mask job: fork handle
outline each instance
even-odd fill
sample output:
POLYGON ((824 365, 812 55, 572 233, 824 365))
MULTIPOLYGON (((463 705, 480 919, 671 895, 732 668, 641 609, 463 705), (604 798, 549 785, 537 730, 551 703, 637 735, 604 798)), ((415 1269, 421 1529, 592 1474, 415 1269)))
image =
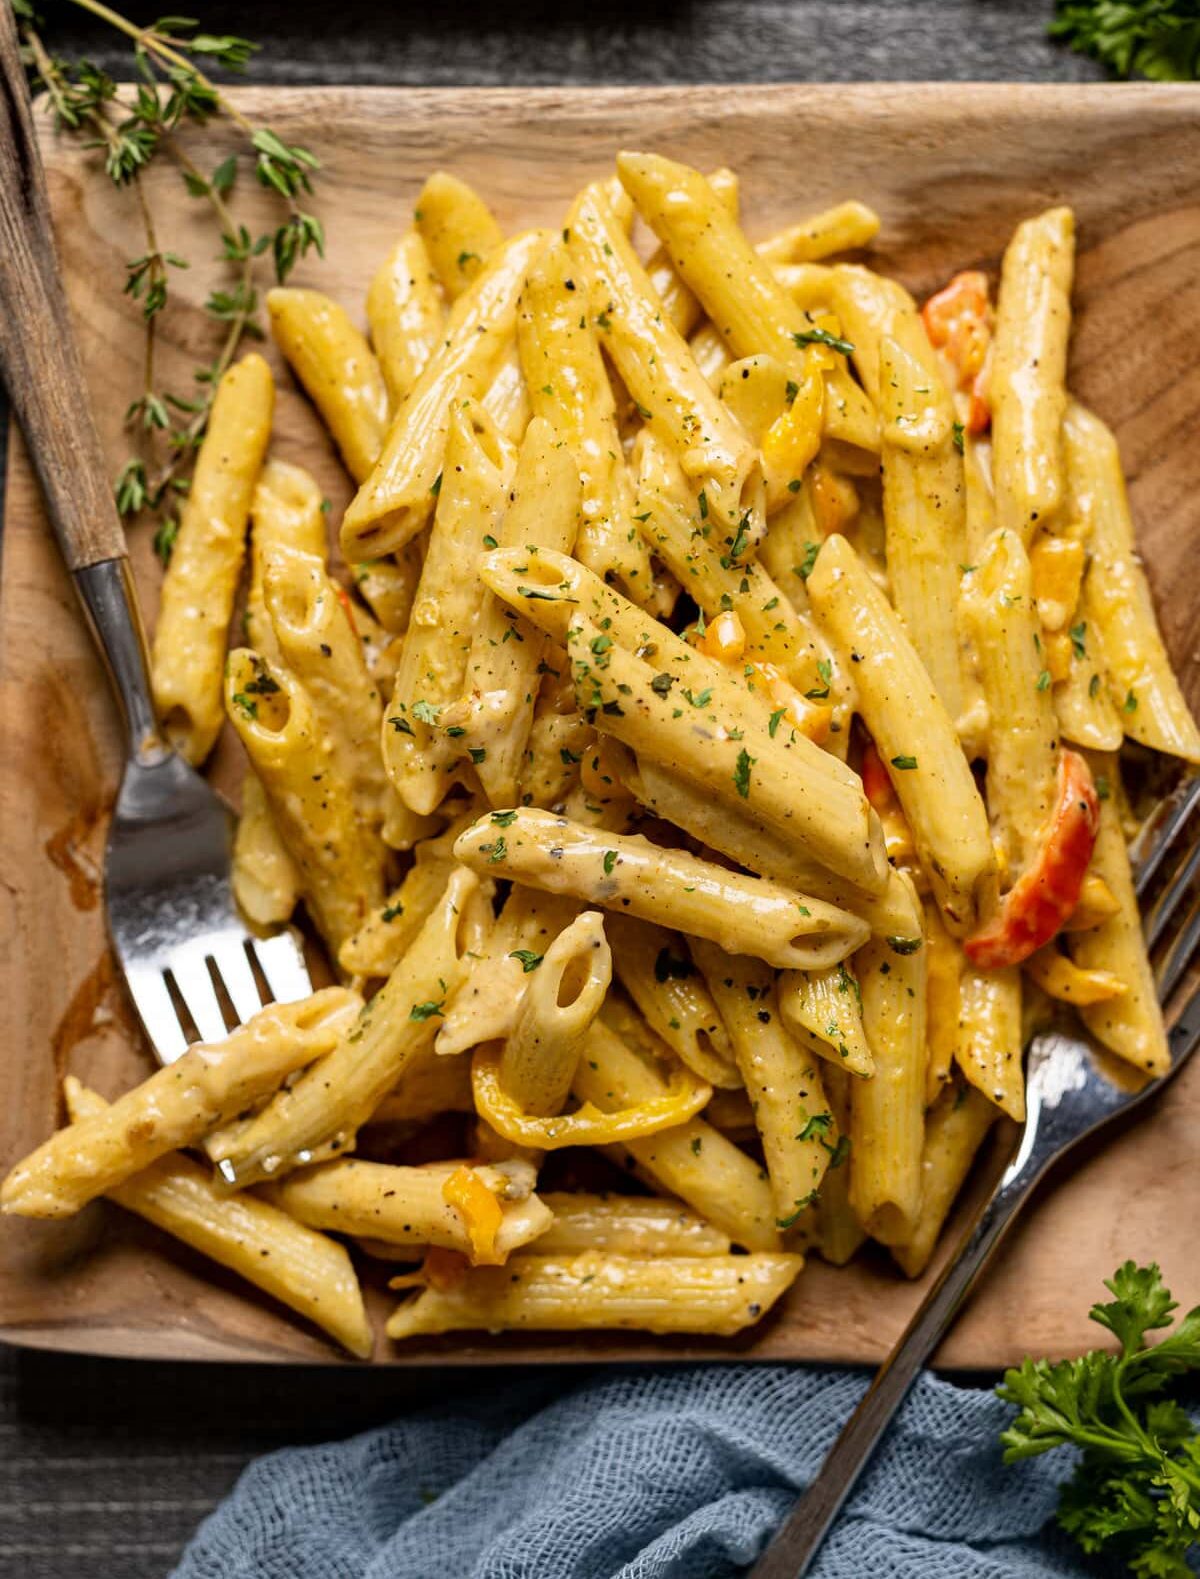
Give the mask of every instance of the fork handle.
POLYGON ((125 554, 125 544, 89 402, 58 267, 44 177, 21 60, 13 11, 0 3, 0 367, 29 448, 63 557, 72 572, 125 554))
POLYGON ((90 405, 57 261, 42 163, 37 144, 12 9, 0 0, 0 370, 24 434, 58 544, 73 578, 124 713, 133 752, 142 762, 156 760, 165 752, 157 732, 145 635, 137 604, 124 539, 90 405))
POLYGON ((828 1531, 858 1481, 875 1448, 923 1368, 983 1272, 1004 1235, 1036 1184, 1039 1170, 1011 1167, 980 1211, 832 1447, 817 1474, 747 1579, 804 1579, 828 1531))

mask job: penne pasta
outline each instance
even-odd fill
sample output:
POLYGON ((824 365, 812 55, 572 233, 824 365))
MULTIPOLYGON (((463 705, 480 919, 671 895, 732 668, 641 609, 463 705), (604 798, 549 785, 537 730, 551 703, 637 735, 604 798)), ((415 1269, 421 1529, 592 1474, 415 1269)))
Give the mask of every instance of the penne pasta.
POLYGON ((393 416, 378 461, 344 514, 341 530, 342 550, 350 561, 374 558, 400 549, 420 533, 433 514, 443 476, 451 404, 481 400, 511 340, 515 327, 517 303, 527 271, 545 244, 544 232, 525 232, 506 242, 452 308, 442 340, 393 416))
POLYGON ((276 287, 267 293, 267 306, 273 337, 332 436, 351 477, 359 484, 370 474, 384 442, 388 413, 388 394, 381 369, 363 334, 353 325, 344 309, 323 293, 307 289, 276 287))
POLYGON ((836 534, 823 545, 807 584, 815 615, 844 662, 853 666, 861 713, 888 770, 924 868, 950 928, 956 933, 969 931, 977 917, 991 906, 996 884, 995 861, 984 808, 954 726, 897 617, 846 540, 836 534))
POLYGON ((661 1197, 606 1195, 570 1192, 546 1192, 541 1199, 554 1216, 551 1225, 538 1236, 537 1254, 566 1257, 594 1250, 625 1256, 648 1257, 673 1256, 710 1256, 728 1254, 731 1239, 676 1200, 661 1197))
POLYGON ((197 1044, 95 1115, 59 1131, 9 1173, 0 1189, 0 1205, 7 1214, 63 1218, 81 1209, 88 1201, 113 1189, 164 1155, 195 1142, 277 1088, 287 1076, 329 1053, 352 1023, 361 1005, 356 995, 340 988, 328 988, 296 1003, 266 1007, 221 1042, 197 1044))
POLYGON ((290 919, 301 894, 301 876, 280 835, 260 780, 252 770, 248 770, 242 784, 242 806, 235 834, 232 863, 232 886, 238 906, 253 924, 265 927, 277 925, 290 919))
POLYGON ((234 364, 219 382, 162 588, 151 654, 151 678, 155 704, 167 739, 193 766, 202 763, 214 745, 223 720, 221 685, 228 631, 244 556, 247 520, 270 435, 275 390, 267 363, 253 353, 234 364))
POLYGON ((421 235, 414 229, 400 237, 373 277, 367 294, 366 311, 372 342, 389 398, 389 409, 394 412, 404 400, 439 343, 442 335, 443 309, 437 278, 421 235))
MULTIPOLYGON (((267 1201, 248 1195, 231 1199, 216 1187, 206 1169, 188 1157, 171 1152, 105 1192, 109 1199, 242 1277, 328 1333, 358 1359, 366 1359, 373 1349, 373 1337, 357 1278, 345 1247, 305 1226, 267 1201)), ((75 1123, 97 1119, 108 1109, 104 1099, 69 1075, 64 1082, 69 1115, 75 1123)))
POLYGON ((785 973, 778 981, 779 1008, 784 1023, 792 1034, 832 1065, 860 1078, 870 1078, 874 1072, 874 1064, 862 1025, 861 994, 857 979, 843 963, 820 971, 785 973))
POLYGON ((460 1252, 477 1265, 482 1255, 502 1265, 510 1254, 536 1239, 552 1222, 552 1213, 536 1194, 526 1193, 517 1198, 507 1198, 511 1180, 502 1170, 489 1167, 461 1168, 452 1162, 408 1167, 345 1158, 308 1168, 264 1189, 266 1199, 298 1221, 312 1228, 371 1238, 392 1245, 411 1247, 435 1246, 460 1252), (467 1172, 471 1185, 491 1196, 488 1243, 480 1245, 470 1211, 453 1203, 454 1190, 447 1191, 447 1182, 459 1171, 467 1172))
POLYGON ((780 1014, 773 971, 756 961, 727 954, 714 945, 697 939, 693 944, 696 957, 726 1024, 742 1079, 749 1096, 773 1193, 777 1226, 782 1232, 794 1227, 815 1200, 828 1168, 844 1163, 846 1150, 827 1102, 816 1059, 810 1047, 790 1034, 780 1014))
POLYGON ((992 467, 995 489, 997 526, 1014 532, 1027 547, 1036 532, 1056 528, 1064 498, 1062 427, 1066 405, 1065 376, 1075 249, 1073 213, 1066 207, 1050 210, 1019 225, 1005 253, 997 306, 991 370, 988 385, 992 417, 992 467))
POLYGON ((729 952, 753 954, 781 968, 817 968, 845 957, 867 937, 867 924, 833 906, 760 879, 750 878, 679 851, 654 845, 642 837, 597 830, 530 807, 507 815, 503 833, 497 831, 491 818, 482 818, 460 836, 455 845, 456 860, 484 875, 505 877, 559 894, 568 894, 721 944, 729 952))
POLYGON ((471 874, 457 871, 399 965, 326 1057, 287 1090, 280 1091, 224 1152, 219 1168, 227 1181, 238 1188, 283 1174, 314 1159, 314 1153, 328 1144, 343 1152, 351 1147, 354 1135, 413 1061, 431 1046, 445 1002, 462 976, 464 958, 480 939, 485 924, 475 904, 478 884, 471 874))
POLYGON ((429 176, 420 192, 414 212, 414 224, 423 242, 435 275, 450 301, 454 301, 466 291, 503 244, 503 233, 483 200, 465 181, 442 169, 429 176))
POLYGON ((413 1299, 401 1304, 387 1323, 387 1335, 395 1340, 462 1330, 574 1330, 637 1329, 658 1333, 687 1332, 730 1336, 758 1319, 775 1304, 801 1270, 803 1257, 781 1253, 735 1256, 635 1258, 590 1251, 574 1258, 528 1255, 516 1257, 506 1270, 475 1269, 448 1287, 427 1286, 413 1299))
POLYGON ((995 1106, 1019 1123, 1025 1118, 1021 977, 1015 966, 993 971, 980 970, 967 965, 960 976, 958 1037, 954 1059, 966 1080, 995 1106))
POLYGON ((880 230, 879 216, 865 204, 857 201, 846 201, 803 219, 758 244, 756 251, 773 264, 801 264, 866 247, 880 230))
POLYGON ((1082 608, 1091 638, 1098 648, 1090 673, 1101 672, 1125 733, 1139 743, 1200 764, 1200 733, 1169 661, 1155 618, 1145 574, 1137 557, 1129 507, 1116 441, 1106 425, 1074 402, 1068 409, 1064 430, 1072 506, 1087 529, 1091 560, 1084 587, 1082 608))
POLYGON ((984 1139, 997 1117, 997 1109, 977 1091, 966 1086, 950 1085, 941 1094, 928 1115, 922 1162, 922 1193, 919 1214, 907 1239, 890 1247, 894 1258, 909 1277, 919 1277, 927 1266, 944 1223, 984 1139))

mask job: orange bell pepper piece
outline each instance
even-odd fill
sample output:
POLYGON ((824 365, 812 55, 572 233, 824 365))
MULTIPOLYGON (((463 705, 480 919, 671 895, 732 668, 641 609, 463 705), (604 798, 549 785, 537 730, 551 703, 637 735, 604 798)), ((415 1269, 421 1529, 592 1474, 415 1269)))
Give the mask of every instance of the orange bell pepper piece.
POLYGON ((1063 748, 1060 758, 1056 799, 1035 860, 1004 897, 994 918, 964 942, 964 951, 973 965, 990 970, 1020 963, 1052 939, 1069 918, 1078 901, 1096 839, 1099 822, 1099 801, 1088 764, 1080 754, 1063 748))

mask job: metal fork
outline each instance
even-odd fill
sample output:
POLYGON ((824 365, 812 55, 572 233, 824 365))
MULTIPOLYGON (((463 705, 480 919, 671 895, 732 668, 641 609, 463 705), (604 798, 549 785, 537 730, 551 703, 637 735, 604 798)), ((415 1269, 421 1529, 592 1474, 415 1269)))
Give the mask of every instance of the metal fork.
POLYGON ((162 741, 151 698, 146 642, 123 537, 93 421, 57 263, 45 187, 11 9, 0 2, 0 369, 26 438, 56 537, 124 715, 129 748, 108 839, 104 876, 107 920, 113 946, 144 1028, 162 1063, 179 1057, 191 1039, 181 1008, 202 1040, 220 1039, 229 1029, 219 993, 223 992, 239 1022, 263 1006, 254 966, 274 999, 288 1002, 312 991, 298 935, 288 929, 266 939, 253 936, 237 911, 230 882, 233 814, 193 769, 162 741))
MULTIPOLYGON (((950 1327, 1012 1223, 1050 1167, 1078 1144, 1124 1114, 1148 1104, 1178 1072, 1200 1041, 1200 989, 1189 994, 1167 1033, 1173 1063, 1168 1073, 1133 1090, 1112 1080, 1087 1041, 1055 1031, 1036 1036, 1028 1046, 1027 1115, 1016 1152, 992 1194, 983 1202, 970 1226, 784 1525, 751 1572, 748 1579, 804 1579, 831 1526, 920 1371, 950 1327)), ((1156 972, 1159 999, 1165 1006, 1181 983, 1200 946, 1200 897, 1181 915, 1200 864, 1200 835, 1195 835, 1185 849, 1144 921, 1148 947, 1161 943, 1174 922, 1177 929, 1161 954, 1156 972)), ((1179 847, 1200 802, 1200 777, 1187 779, 1156 809, 1132 850, 1139 901, 1179 847)))

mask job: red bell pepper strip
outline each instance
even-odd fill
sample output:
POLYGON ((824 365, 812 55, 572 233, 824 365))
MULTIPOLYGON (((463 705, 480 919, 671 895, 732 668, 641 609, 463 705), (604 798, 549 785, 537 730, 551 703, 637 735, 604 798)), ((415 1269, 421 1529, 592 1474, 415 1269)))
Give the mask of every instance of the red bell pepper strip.
POLYGON ((1034 861, 1004 897, 994 918, 963 943, 967 958, 975 965, 990 970, 1018 964, 1054 937, 1075 908, 1091 858, 1099 826, 1099 801, 1088 764, 1080 754, 1064 748, 1060 757, 1056 801, 1034 861))
POLYGON ((868 741, 864 749, 860 766, 860 773, 866 798, 877 812, 885 811, 895 804, 895 792, 886 769, 873 742, 868 741))

